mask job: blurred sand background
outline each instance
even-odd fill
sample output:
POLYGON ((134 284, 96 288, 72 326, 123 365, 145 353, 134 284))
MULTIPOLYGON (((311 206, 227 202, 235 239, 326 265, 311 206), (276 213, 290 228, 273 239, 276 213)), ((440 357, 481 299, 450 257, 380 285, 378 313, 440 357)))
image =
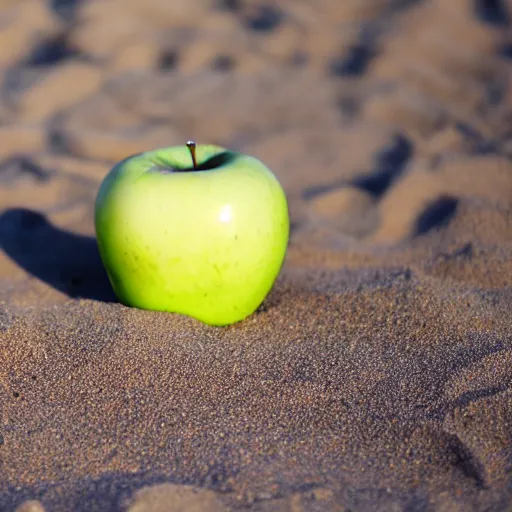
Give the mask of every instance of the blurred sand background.
POLYGON ((33 511, 325 511, 502 511, 512 507, 512 175, 511 0, 100 0, 2 0, 0 8, 0 511, 33 511), (265 161, 279 177, 289 197, 292 229, 288 258, 276 286, 260 310, 246 321, 226 329, 210 328, 185 317, 127 309, 115 301, 98 257, 93 228, 93 202, 100 181, 114 162, 138 151, 182 143, 190 138, 247 152, 265 161))

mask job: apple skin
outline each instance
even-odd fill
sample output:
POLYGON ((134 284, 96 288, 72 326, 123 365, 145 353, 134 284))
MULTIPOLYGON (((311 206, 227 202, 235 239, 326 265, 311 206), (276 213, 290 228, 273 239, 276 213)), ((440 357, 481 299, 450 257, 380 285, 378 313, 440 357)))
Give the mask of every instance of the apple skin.
POLYGON ((216 165, 212 170, 193 170, 190 149, 184 145, 150 151, 127 158, 113 167, 102 182, 95 202, 95 227, 100 254, 114 291, 122 304, 142 309, 184 314, 211 325, 224 326, 243 320, 258 308, 271 289, 281 269, 285 257, 289 235, 289 216, 286 196, 275 175, 261 162, 255 158, 212 145, 198 145, 196 149, 197 166, 216 165))

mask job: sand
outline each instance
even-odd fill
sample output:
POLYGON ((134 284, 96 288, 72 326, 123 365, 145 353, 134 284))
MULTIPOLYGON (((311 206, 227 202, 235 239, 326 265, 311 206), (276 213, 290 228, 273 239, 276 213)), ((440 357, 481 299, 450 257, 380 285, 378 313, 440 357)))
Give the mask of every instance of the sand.
POLYGON ((72 1, 14 0, 0 3, 0 421, 0 510, 5 511, 338 511, 500 511, 512 508, 512 171, 511 2, 479 0, 230 1, 96 0, 72 1), (247 320, 227 328, 211 328, 184 316, 142 311, 121 306, 115 299, 98 256, 93 223, 93 205, 99 183, 113 163, 137 151, 186 142, 190 138, 250 153, 266 162, 281 180, 289 199, 292 230, 287 259, 277 283, 261 308, 247 320))

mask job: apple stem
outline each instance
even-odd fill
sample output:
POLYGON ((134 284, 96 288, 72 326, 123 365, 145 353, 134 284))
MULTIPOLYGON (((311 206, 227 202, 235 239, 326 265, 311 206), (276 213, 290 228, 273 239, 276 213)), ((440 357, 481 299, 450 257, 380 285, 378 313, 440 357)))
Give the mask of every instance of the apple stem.
POLYGON ((197 168, 196 153, 196 143, 193 141, 188 141, 186 144, 191 154, 193 165, 194 170, 198 169, 197 168))

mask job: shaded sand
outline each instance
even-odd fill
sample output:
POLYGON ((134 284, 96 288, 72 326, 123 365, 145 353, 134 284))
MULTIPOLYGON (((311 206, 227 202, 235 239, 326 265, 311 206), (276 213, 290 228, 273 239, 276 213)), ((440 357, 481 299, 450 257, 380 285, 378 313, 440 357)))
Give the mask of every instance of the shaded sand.
POLYGON ((358 510, 428 511, 507 510, 512 506, 512 186, 511 2, 458 0, 252 1, 95 0, 71 1, 13 0, 0 3, 0 248, 0 510, 26 512, 121 510, 134 512, 168 510, 339 511, 358 510), (116 303, 99 259, 93 230, 93 204, 98 185, 113 162, 141 150, 184 142, 191 138, 227 146, 258 156, 275 171, 288 193, 292 226, 290 247, 281 276, 260 310, 242 323, 223 329, 207 327, 187 317, 129 309, 116 303))

